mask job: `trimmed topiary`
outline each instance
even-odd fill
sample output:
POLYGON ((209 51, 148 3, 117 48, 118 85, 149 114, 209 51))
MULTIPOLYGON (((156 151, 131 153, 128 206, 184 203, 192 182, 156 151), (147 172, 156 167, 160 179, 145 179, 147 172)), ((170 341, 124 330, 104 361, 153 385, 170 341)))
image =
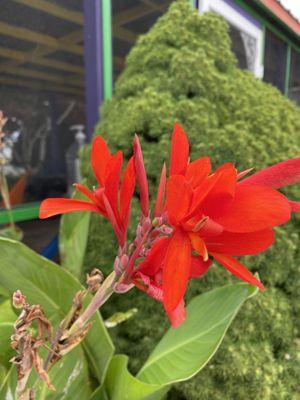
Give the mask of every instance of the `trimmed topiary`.
MULTIPOLYGON (((127 58, 126 67, 116 84, 113 99, 104 103, 96 133, 103 134, 114 149, 127 147, 129 155, 134 132, 138 133, 142 141, 146 167, 153 182, 157 180, 160 166, 167 156, 173 123, 178 120, 187 132, 192 146, 192 156, 209 155, 216 166, 228 161, 234 161, 240 170, 252 167, 259 169, 288 158, 299 156, 300 148, 300 111, 295 105, 281 95, 277 89, 256 79, 249 73, 238 69, 236 60, 231 51, 227 23, 217 15, 209 14, 199 17, 186 0, 174 2, 165 16, 161 17, 149 33, 141 37, 127 58)), ((200 374, 187 383, 177 385, 169 395, 168 399, 207 400, 294 399, 299 391, 300 371, 297 358, 299 346, 299 310, 300 298, 299 261, 299 219, 295 218, 286 228, 280 228, 277 242, 270 250, 256 258, 247 257, 246 264, 252 271, 257 271, 268 289, 246 305, 233 325, 217 355, 200 374)), ((108 315, 118 310, 125 310, 137 306, 140 312, 131 320, 115 328, 116 343, 120 350, 131 356, 131 369, 136 372, 168 325, 160 306, 136 290, 118 298, 103 311, 108 315)), ((87 269, 96 266, 111 268, 116 247, 113 235, 105 223, 100 224, 97 217, 93 215, 85 265, 87 269), (109 243, 111 247, 103 247, 102 242, 109 243)), ((188 297, 221 285, 233 279, 220 267, 214 266, 203 279, 194 280, 190 286, 188 297)), ((84 154, 84 175, 92 181, 88 160, 84 154)), ((289 190, 290 197, 296 196, 298 189, 289 190)))

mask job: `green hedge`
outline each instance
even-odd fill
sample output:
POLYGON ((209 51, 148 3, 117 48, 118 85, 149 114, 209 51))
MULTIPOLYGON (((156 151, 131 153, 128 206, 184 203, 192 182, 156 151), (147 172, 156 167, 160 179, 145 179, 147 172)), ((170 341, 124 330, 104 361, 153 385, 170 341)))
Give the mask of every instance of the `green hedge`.
MULTIPOLYGON (((148 34, 141 37, 127 58, 126 67, 116 84, 113 99, 104 103, 101 113, 101 121, 97 128, 97 134, 104 134, 112 149, 125 148, 129 157, 133 133, 138 133, 141 139, 147 168, 152 182, 156 182, 162 161, 168 159, 169 145, 173 122, 177 120, 183 125, 189 136, 192 148, 192 156, 210 155, 216 167, 225 161, 234 161, 239 169, 254 167, 258 169, 290 157, 299 156, 300 144, 300 113, 298 108, 279 93, 277 89, 256 79, 249 72, 238 70, 236 60, 231 51, 227 24, 218 16, 211 14, 199 17, 185 0, 174 2, 167 14, 160 18, 148 34)), ((299 349, 299 306, 300 302, 299 267, 299 218, 294 217, 293 221, 278 230, 277 242, 272 249, 257 257, 247 257, 245 261, 252 271, 258 271, 267 288, 266 292, 258 296, 244 307, 229 332, 219 352, 202 372, 188 383, 176 385, 168 399, 205 400, 295 399, 299 392, 300 370, 297 365, 297 344, 299 349)), ((119 350, 130 355, 132 371, 137 370, 168 325, 161 306, 135 289, 128 294, 116 297, 105 309, 107 316, 116 310, 124 310, 138 306, 139 314, 113 331, 119 350)), ((96 266, 110 268, 117 247, 108 225, 95 216, 92 223, 85 263, 87 269, 96 266)), ((214 266, 203 279, 193 281, 190 285, 188 297, 210 289, 233 279, 220 267, 214 266)), ((92 181, 87 152, 84 156, 84 174, 92 181)), ((288 190, 291 196, 300 196, 299 187, 288 190)))

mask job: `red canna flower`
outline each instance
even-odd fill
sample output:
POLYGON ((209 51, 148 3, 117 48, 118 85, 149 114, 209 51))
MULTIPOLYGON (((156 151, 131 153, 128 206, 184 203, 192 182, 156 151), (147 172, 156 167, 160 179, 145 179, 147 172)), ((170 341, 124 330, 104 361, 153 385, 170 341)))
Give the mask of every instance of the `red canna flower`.
POLYGON ((172 138, 169 176, 167 180, 166 166, 163 164, 154 210, 154 221, 150 220, 148 184, 140 143, 136 135, 133 146, 134 156, 130 159, 121 177, 122 161, 122 152, 111 155, 105 142, 101 137, 97 137, 92 144, 91 163, 99 187, 91 191, 79 184, 75 185, 76 189, 86 196, 88 201, 69 199, 47 199, 41 203, 40 217, 45 218, 65 212, 78 211, 87 211, 98 212, 109 220, 119 241, 120 246, 114 265, 116 280, 114 291, 121 293, 131 289, 134 285, 163 304, 173 326, 179 326, 185 318, 184 296, 189 280, 204 275, 214 259, 235 276, 263 290, 263 284, 235 257, 257 254, 267 249, 274 241, 274 227, 289 221, 292 211, 300 211, 300 203, 288 199, 275 189, 300 181, 300 157, 285 161, 245 178, 252 169, 238 173, 232 163, 226 163, 212 172, 210 157, 203 157, 190 162, 189 157, 189 143, 186 135, 180 125, 175 124, 172 138), (135 176, 139 185, 140 195, 141 217, 137 227, 135 240, 127 247, 126 236, 130 213, 130 205, 135 186, 135 176))
POLYGON ((235 257, 260 253, 269 247, 274 241, 273 227, 283 224, 290 219, 291 211, 299 211, 299 203, 291 202, 274 189, 300 181, 300 158, 285 161, 251 176, 239 182, 250 170, 238 174, 232 163, 225 164, 212 173, 210 160, 207 156, 189 163, 189 144, 185 134, 179 125, 175 123, 171 146, 170 175, 166 185, 166 203, 162 206, 165 178, 163 172, 159 187, 159 192, 155 215, 161 224, 160 231, 143 262, 139 264, 133 275, 134 284, 151 296, 162 302, 173 326, 177 326, 183 321, 185 316, 183 299, 189 279, 203 275, 208 269, 213 258, 235 276, 263 290, 263 284, 250 273, 235 257))
POLYGON ((91 165, 99 186, 92 191, 88 189, 80 184, 75 184, 75 188, 85 196, 89 200, 87 201, 73 199, 55 198, 46 199, 41 203, 40 212, 40 218, 45 218, 64 213, 76 211, 90 211, 99 213, 109 220, 113 228, 120 245, 124 247, 130 215, 130 206, 135 187, 135 180, 134 161, 133 156, 128 162, 122 175, 122 179, 120 184, 121 171, 123 162, 123 156, 121 150, 112 156, 103 137, 99 136, 93 140, 91 151, 91 165))

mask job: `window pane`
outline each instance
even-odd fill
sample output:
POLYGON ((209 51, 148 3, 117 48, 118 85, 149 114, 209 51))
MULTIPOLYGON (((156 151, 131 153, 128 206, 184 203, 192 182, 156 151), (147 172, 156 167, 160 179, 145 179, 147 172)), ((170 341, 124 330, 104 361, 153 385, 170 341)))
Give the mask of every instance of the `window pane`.
MULTIPOLYGON (((245 37, 241 31, 232 25, 230 24, 229 34, 231 39, 231 46, 232 50, 236 57, 238 61, 238 64, 241 69, 247 69, 251 70, 248 68, 247 55, 246 48, 245 43, 246 45, 245 37)), ((254 52, 254 56, 255 58, 255 54, 254 52)))
POLYGON ((125 58, 139 35, 148 31, 156 21, 168 8, 172 1, 168 0, 112 0, 112 18, 113 50, 113 77, 114 82, 123 69, 125 58))
POLYGON ((265 45, 264 68, 264 81, 271 83, 279 89, 283 94, 285 89, 286 60, 287 56, 287 44, 271 32, 266 29, 265 45))
POLYGON ((78 170, 77 153, 82 129, 78 125, 85 125, 84 102, 83 35, 83 21, 82 2, 77 0, 51 0, 53 7, 44 2, 40 2, 1 0, 0 67, 0 108, 9 119, 5 127, 5 153, 6 161, 5 170, 13 204, 37 201, 50 196, 62 196, 68 192, 68 182, 73 181, 78 170))
POLYGON ((300 53, 295 50, 292 49, 291 56, 291 67, 290 74, 289 91, 289 95, 290 99, 295 100, 300 107, 300 53))

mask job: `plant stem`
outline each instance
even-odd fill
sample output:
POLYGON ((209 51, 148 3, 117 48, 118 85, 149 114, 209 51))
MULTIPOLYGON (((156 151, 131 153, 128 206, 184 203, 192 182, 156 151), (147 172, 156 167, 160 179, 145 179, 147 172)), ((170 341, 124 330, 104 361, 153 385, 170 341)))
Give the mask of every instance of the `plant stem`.
POLYGON ((105 280, 100 287, 94 296, 92 300, 85 310, 74 323, 68 331, 68 336, 80 329, 82 329, 95 312, 103 305, 114 292, 113 287, 116 282, 117 282, 117 278, 114 270, 105 280))

